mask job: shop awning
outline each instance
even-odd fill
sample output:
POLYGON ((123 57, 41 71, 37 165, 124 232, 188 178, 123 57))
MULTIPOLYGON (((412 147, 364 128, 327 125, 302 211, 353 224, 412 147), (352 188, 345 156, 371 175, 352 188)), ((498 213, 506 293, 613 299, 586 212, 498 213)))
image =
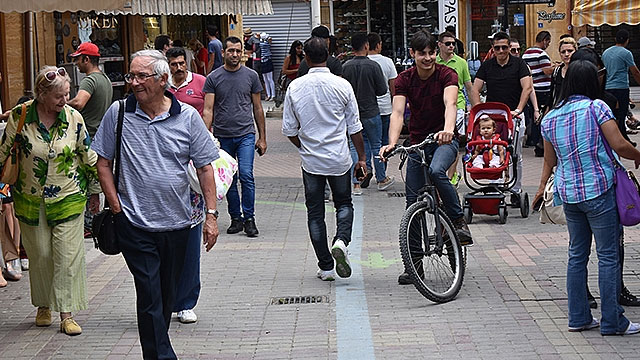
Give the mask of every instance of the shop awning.
POLYGON ((605 24, 615 26, 624 23, 633 25, 640 24, 640 0, 619 0, 615 1, 609 0, 574 0, 574 6, 572 12, 572 25, 577 26, 589 25, 594 26, 599 26, 605 24))
POLYGON ((270 0, 126 0, 124 10, 109 11, 109 13, 114 14, 151 15, 214 15, 231 14, 254 15, 263 15, 274 14, 270 0))
POLYGON ((2 0, 0 3, 0 12, 8 13, 11 12, 18 12, 22 13, 30 11, 39 12, 48 12, 57 11, 61 12, 70 11, 99 11, 119 9, 124 9, 125 4, 128 0, 46 0, 2 0))

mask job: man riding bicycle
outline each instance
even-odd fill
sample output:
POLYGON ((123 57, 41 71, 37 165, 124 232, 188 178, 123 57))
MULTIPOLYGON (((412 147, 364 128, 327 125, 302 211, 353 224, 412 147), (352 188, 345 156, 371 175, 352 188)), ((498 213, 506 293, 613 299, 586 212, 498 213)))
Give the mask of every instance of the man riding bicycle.
MULTIPOLYGON (((399 74, 395 83, 396 92, 393 101, 393 110, 390 121, 389 136, 389 144, 380 149, 380 156, 384 159, 384 153, 392 150, 397 143, 401 132, 406 103, 410 106, 409 136, 411 144, 421 143, 430 133, 437 133, 438 144, 429 145, 424 148, 427 155, 433 155, 429 168, 429 174, 439 193, 445 212, 452 221, 460 240, 461 245, 473 245, 471 233, 463 217, 463 211, 456 190, 449 180, 447 170, 456 159, 458 148, 457 132, 455 128, 456 118, 456 102, 458 94, 458 77, 455 71, 444 65, 436 64, 437 38, 420 31, 412 37, 410 53, 415 60, 416 66, 399 74)), ((417 201, 420 190, 426 184, 418 154, 410 154, 407 165, 405 186, 406 190, 406 208, 417 201)), ((406 271, 397 278, 400 285, 413 284, 406 271)))

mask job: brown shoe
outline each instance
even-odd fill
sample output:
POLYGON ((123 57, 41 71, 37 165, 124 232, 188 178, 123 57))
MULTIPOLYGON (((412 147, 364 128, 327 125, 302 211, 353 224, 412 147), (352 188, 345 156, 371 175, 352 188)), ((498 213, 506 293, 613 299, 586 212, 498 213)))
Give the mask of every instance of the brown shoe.
POLYGON ((72 317, 68 317, 61 321, 60 326, 60 330, 61 332, 66 334, 72 336, 78 335, 82 333, 82 329, 72 317))
POLYGON ((52 324, 51 313, 50 309, 48 308, 43 307, 39 307, 37 313, 35 322, 36 326, 43 327, 49 326, 52 324))

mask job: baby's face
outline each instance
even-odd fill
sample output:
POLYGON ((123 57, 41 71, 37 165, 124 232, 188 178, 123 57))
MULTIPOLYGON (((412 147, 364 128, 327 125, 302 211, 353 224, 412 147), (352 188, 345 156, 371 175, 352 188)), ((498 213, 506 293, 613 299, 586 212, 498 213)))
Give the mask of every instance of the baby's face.
POLYGON ((480 134, 483 138, 488 139, 489 139, 493 136, 494 132, 494 126, 491 122, 487 121, 480 123, 480 134))

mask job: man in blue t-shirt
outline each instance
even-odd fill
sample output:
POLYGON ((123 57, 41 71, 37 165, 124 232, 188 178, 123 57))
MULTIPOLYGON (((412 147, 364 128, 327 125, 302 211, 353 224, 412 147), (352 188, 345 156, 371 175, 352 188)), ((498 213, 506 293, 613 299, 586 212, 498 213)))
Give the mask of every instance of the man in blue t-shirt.
POLYGON ((206 73, 208 74, 222 65, 222 52, 223 48, 222 43, 217 37, 219 34, 217 26, 213 25, 207 25, 207 31, 209 40, 208 47, 209 58, 208 63, 208 67, 206 73))
POLYGON ((636 143, 631 141, 626 132, 626 125, 625 123, 629 105, 629 70, 636 81, 640 84, 640 72, 635 64, 632 53, 626 47, 629 43, 629 32, 623 29, 616 32, 616 45, 610 47, 604 51, 602 57, 607 73, 605 89, 610 93, 617 98, 619 105, 617 109, 613 109, 620 131, 624 137, 636 147, 636 143))

